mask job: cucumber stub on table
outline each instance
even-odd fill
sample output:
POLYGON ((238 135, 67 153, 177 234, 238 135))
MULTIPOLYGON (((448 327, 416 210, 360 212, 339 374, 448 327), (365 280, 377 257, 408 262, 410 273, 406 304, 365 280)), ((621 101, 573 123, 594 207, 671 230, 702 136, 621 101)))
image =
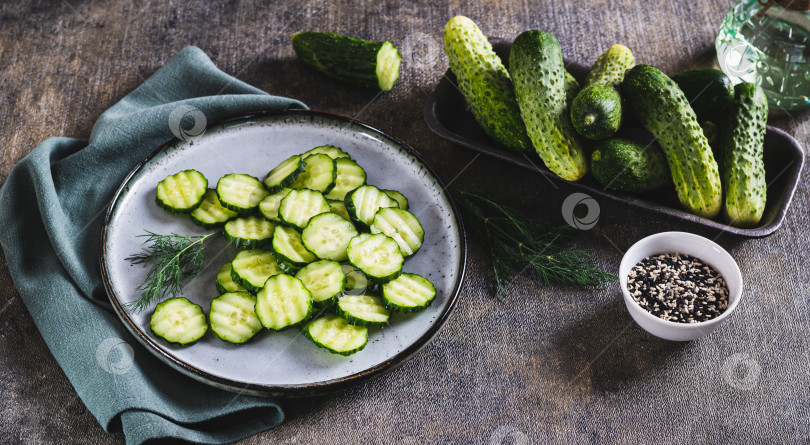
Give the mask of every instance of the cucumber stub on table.
POLYGON ((292 35, 292 48, 301 61, 318 71, 330 77, 353 85, 385 91, 390 91, 399 77, 401 56, 391 41, 371 41, 357 37, 330 32, 305 31, 292 35))

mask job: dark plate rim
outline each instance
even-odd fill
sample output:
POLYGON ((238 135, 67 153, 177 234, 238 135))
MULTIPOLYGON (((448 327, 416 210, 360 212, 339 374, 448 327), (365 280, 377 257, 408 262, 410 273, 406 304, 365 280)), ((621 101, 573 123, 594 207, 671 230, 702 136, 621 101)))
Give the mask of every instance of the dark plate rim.
POLYGON ((150 160, 163 151, 182 141, 175 138, 159 146, 134 167, 121 183, 107 208, 100 236, 101 244, 100 264, 103 283, 109 299, 119 317, 129 331, 149 350, 160 359, 175 369, 197 380, 221 389, 243 394, 271 397, 298 397, 322 394, 344 390, 352 386, 391 371, 409 359, 430 342, 448 319, 457 302, 466 275, 467 259, 467 239, 463 221, 456 205, 444 182, 418 151, 403 141, 365 122, 342 115, 320 111, 301 109, 289 109, 282 113, 261 110, 213 122, 208 127, 224 126, 267 116, 313 116, 336 120, 351 125, 357 125, 392 141, 422 164, 435 179, 449 203, 452 214, 457 222, 460 243, 459 274, 452 290, 448 296, 449 300, 446 307, 436 318, 426 333, 402 351, 390 359, 371 368, 342 378, 311 384, 287 385, 270 385, 248 384, 213 375, 196 368, 172 356, 138 328, 114 295, 111 285, 109 273, 105 265, 107 232, 116 204, 130 181, 150 160))

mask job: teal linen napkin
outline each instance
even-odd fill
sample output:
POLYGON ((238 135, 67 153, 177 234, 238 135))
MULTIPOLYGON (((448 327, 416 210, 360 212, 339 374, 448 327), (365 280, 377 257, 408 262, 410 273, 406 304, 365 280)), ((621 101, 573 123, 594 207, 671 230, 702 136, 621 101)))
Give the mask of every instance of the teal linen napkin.
POLYGON ((291 107, 307 108, 299 101, 271 96, 220 71, 200 48, 187 47, 130 94, 100 116, 94 127, 89 141, 55 137, 44 141, 14 167, 0 190, 0 241, 14 282, 43 338, 82 400, 106 431, 122 429, 128 443, 139 444, 149 439, 174 438, 201 443, 228 443, 280 424, 284 413, 272 400, 233 394, 204 385, 169 368, 140 346, 111 310, 99 271, 100 238, 99 233, 106 208, 125 175, 152 150, 173 137, 169 115, 180 106, 189 106, 201 111, 209 122, 258 110, 281 112, 291 107))

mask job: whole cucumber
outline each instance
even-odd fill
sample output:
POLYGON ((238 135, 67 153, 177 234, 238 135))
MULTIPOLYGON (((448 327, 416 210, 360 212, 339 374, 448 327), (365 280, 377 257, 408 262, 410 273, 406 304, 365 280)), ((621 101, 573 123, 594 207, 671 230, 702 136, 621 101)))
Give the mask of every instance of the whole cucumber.
POLYGON ((565 74, 560 46, 554 35, 544 31, 532 30, 521 33, 514 41, 509 57, 510 69, 521 114, 531 141, 540 157, 548 168, 563 179, 575 181, 583 177, 587 171, 587 160, 584 151, 577 140, 575 131, 569 119, 566 101, 565 74))
POLYGON ((624 78, 625 72, 635 65, 635 59, 630 49, 623 45, 619 44, 615 44, 602 53, 592 67, 586 79, 585 86, 600 84, 610 85, 618 89, 624 78))
POLYGON ((653 143, 642 145, 634 141, 618 138, 611 138, 597 142, 591 157, 591 173, 606 188, 637 193, 644 192, 657 189, 672 183, 665 156, 658 145, 653 143))
POLYGON ((722 202, 722 189, 717 163, 707 140, 684 94, 675 82, 657 68, 647 65, 637 65, 627 72, 621 87, 623 96, 635 117, 656 137, 666 156, 680 202, 690 212, 706 218, 714 218, 719 214, 722 202))
POLYGON ((511 79, 508 72, 486 37, 472 20, 463 16, 456 16, 449 20, 444 29, 444 48, 449 60, 451 70, 456 75, 459 88, 471 108, 473 116, 488 136, 505 147, 517 152, 524 153, 531 152, 532 146, 528 136, 513 92, 511 79))
POLYGON ((768 111, 767 99, 762 89, 754 84, 745 82, 735 86, 735 93, 723 134, 722 146, 723 184, 725 195, 724 215, 731 225, 742 227, 751 227, 759 223, 764 212, 766 201, 766 184, 763 151, 768 111))

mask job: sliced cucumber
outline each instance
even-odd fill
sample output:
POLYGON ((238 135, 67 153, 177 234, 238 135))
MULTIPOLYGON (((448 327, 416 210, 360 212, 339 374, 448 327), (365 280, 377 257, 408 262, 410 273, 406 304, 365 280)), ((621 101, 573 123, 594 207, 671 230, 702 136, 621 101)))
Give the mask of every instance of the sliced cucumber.
POLYGON ((347 258, 346 250, 351 239, 358 235, 356 228, 352 223, 336 213, 327 212, 316 216, 310 219, 309 223, 303 231, 301 236, 302 242, 306 249, 313 253, 319 258, 337 261, 345 261, 347 258))
POLYGON ((319 347, 323 348, 333 353, 347 356, 355 353, 361 350, 366 346, 368 339, 368 330, 364 327, 351 325, 343 318, 333 314, 325 314, 312 322, 303 330, 304 334, 319 347))
POLYGON ((326 195, 326 199, 341 200, 345 199, 345 195, 349 192, 366 183, 366 173, 363 168, 359 166, 356 162, 348 158, 337 158, 335 162, 337 170, 336 182, 334 188, 326 195))
POLYGON ((232 271, 231 275, 234 282, 242 286, 250 292, 256 293, 263 287, 266 280, 270 277, 283 272, 279 266, 273 253, 269 251, 258 249, 240 251, 231 263, 232 271))
POLYGON ((332 213, 336 213, 348 220, 351 220, 351 216, 349 214, 343 201, 327 200, 330 206, 330 210, 332 213))
POLYGON ((302 242, 301 236, 295 229, 282 226, 277 226, 274 232, 272 245, 273 251, 279 260, 284 262, 295 268, 300 268, 311 262, 318 260, 316 256, 305 248, 302 242))
POLYGON ((402 254, 406 256, 410 256, 416 253, 422 245, 424 240, 424 231, 416 216, 405 210, 394 208, 382 208, 377 213, 374 218, 370 228, 371 233, 383 233, 396 241, 400 248, 402 254))
POLYGON ((158 304, 150 319, 150 328, 154 334, 169 342, 185 345, 193 343, 202 338, 207 331, 208 327, 205 314, 199 306, 182 297, 168 299, 158 304))
POLYGON ((266 328, 273 330, 280 330, 302 322, 309 318, 313 310, 312 296, 300 279, 287 274, 278 274, 267 279, 263 288, 258 292, 255 311, 262 325, 266 328))
POLYGON ((343 293, 343 295, 357 295, 365 293, 373 286, 363 272, 349 264, 343 264, 341 267, 346 278, 343 293))
POLYGON ((262 199, 259 204, 259 211, 268 220, 276 222, 280 222, 279 214, 278 214, 280 205, 282 200, 293 189, 285 188, 280 191, 269 195, 262 199))
POLYGON ((247 216, 230 220, 225 225, 223 231, 225 239, 238 248, 243 248, 254 249, 266 245, 270 243, 274 232, 275 224, 261 217, 255 216, 247 216))
POLYGON ((369 327, 376 326, 383 326, 388 322, 390 315, 389 310, 385 308, 380 298, 376 296, 364 294, 358 295, 348 295, 340 297, 337 304, 337 312, 352 325, 369 327))
POLYGON ((374 216, 380 208, 393 207, 398 207, 397 202, 375 186, 368 185, 364 185, 347 194, 345 200, 345 204, 348 212, 354 222, 360 225, 363 229, 367 229, 372 223, 374 216))
POLYGON ((285 224, 300 230, 307 226, 309 221, 313 216, 330 211, 330 207, 327 201, 321 193, 313 190, 304 189, 290 191, 281 201, 278 213, 281 221, 285 224))
POLYGON ((310 291, 314 304, 320 307, 324 307, 329 306, 336 301, 343 291, 345 283, 345 276, 342 268, 340 264, 334 261, 326 260, 321 260, 309 264, 297 272, 295 276, 301 280, 306 288, 310 291))
POLYGON ((292 275, 294 275, 303 267, 294 265, 282 259, 277 256, 276 259, 279 266, 283 272, 292 275))
POLYGON ((325 154, 313 154, 305 158, 306 166, 304 171, 291 186, 291 188, 298 189, 308 189, 318 191, 324 193, 328 193, 335 185, 337 170, 335 162, 331 157, 325 154))
POLYGON ((235 282, 232 277, 232 271, 231 262, 226 262, 221 268, 216 277, 216 286, 218 294, 222 294, 232 292, 247 291, 244 287, 235 282))
POLYGON ((397 202, 400 209, 407 210, 409 209, 409 202, 407 198, 401 192, 394 190, 388 190, 384 189, 382 191, 397 202))
POLYGON ((380 283, 385 283, 398 277, 401 273, 404 260, 397 243, 391 238, 383 234, 369 234, 365 233, 357 236, 350 241, 347 251, 349 262, 360 270, 371 280, 380 283))
POLYGON ((159 182, 157 186, 156 199, 156 203, 161 207, 170 212, 177 213, 190 213, 201 204, 208 189, 208 181, 201 173, 195 170, 185 170, 168 176, 159 182))
POLYGON ((323 154, 327 155, 333 159, 337 160, 339 158, 347 158, 351 159, 350 155, 339 148, 334 146, 328 145, 324 145, 313 148, 300 155, 304 158, 314 154, 323 154))
POLYGON ((268 192, 272 194, 278 192, 294 183, 297 178, 305 169, 306 163, 300 155, 294 155, 281 163, 270 171, 264 180, 264 184, 268 192))
POLYGON ((384 305, 390 310, 395 312, 408 313, 417 312, 426 309, 435 300, 436 292, 434 285, 428 280, 420 275, 409 273, 403 273, 396 279, 382 285, 382 300, 384 305))
POLYGON ((261 181, 252 176, 244 174, 229 174, 219 179, 216 190, 219 199, 222 205, 228 209, 243 214, 248 213, 255 209, 261 200, 269 194, 265 188, 261 181))
POLYGON ((221 339, 228 342, 239 344, 244 343, 251 339, 263 328, 255 311, 256 297, 247 292, 224 293, 211 301, 209 318, 212 331, 221 339))
POLYGON ((201 227, 210 229, 220 227, 232 218, 236 217, 238 214, 222 206, 218 198, 215 190, 209 189, 205 194, 201 203, 190 213, 190 217, 193 222, 201 227))

